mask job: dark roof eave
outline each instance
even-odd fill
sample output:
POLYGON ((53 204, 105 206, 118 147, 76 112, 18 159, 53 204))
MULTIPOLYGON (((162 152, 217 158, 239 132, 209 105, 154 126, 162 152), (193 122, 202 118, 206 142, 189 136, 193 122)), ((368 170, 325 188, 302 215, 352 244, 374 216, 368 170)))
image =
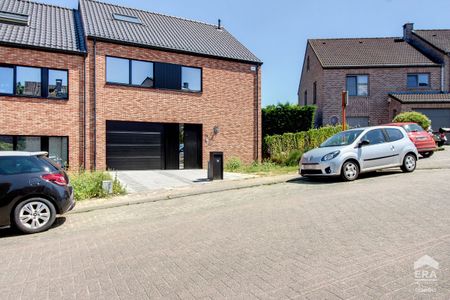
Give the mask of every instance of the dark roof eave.
POLYGON ((389 64, 391 65, 351 65, 331 66, 323 66, 323 69, 349 69, 368 68, 393 68, 414 67, 440 67, 440 65, 438 64, 397 64, 393 65, 389 64))
POLYGON ((12 43, 3 41, 0 41, 0 46, 12 47, 17 48, 46 51, 49 52, 55 52, 59 53, 75 55, 86 56, 88 52, 84 51, 79 51, 63 49, 48 47, 32 45, 16 43, 12 43))
POLYGON ((448 100, 429 101, 420 101, 406 100, 402 100, 392 94, 389 94, 389 98, 390 97, 396 101, 397 101, 402 104, 435 104, 450 103, 450 99, 448 100))
POLYGON ((133 46, 143 48, 169 52, 184 54, 186 54, 203 57, 232 61, 250 64, 255 64, 260 66, 264 63, 261 61, 255 61, 239 59, 213 55, 209 54, 205 54, 186 50, 182 50, 155 46, 126 41, 108 38, 90 35, 86 37, 91 40, 95 40, 103 42, 107 42, 112 43, 133 46))

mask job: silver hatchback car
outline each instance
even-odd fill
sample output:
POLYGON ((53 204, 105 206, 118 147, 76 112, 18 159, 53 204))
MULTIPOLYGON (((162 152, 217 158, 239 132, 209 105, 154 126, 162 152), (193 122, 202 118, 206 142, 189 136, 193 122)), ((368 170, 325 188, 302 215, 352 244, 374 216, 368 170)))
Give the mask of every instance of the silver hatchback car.
POLYGON ((349 181, 357 179, 360 173, 378 170, 388 168, 399 167, 405 172, 411 172, 415 171, 418 154, 416 147, 411 141, 403 128, 391 126, 375 126, 373 127, 361 128, 353 129, 341 132, 333 136, 320 145, 320 147, 307 152, 302 157, 300 161, 300 168, 299 173, 303 176, 341 176, 344 180, 349 181))

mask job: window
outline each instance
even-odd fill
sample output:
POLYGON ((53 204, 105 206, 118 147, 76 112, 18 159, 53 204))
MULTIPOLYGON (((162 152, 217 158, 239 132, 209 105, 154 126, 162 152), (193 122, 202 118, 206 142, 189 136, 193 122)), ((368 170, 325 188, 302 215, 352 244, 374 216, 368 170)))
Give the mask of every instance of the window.
POLYGON ((129 60, 120 58, 110 57, 106 57, 106 81, 110 83, 115 83, 130 84, 130 71, 129 60))
POLYGON ((48 166, 46 166, 39 161, 37 157, 31 156, 33 157, 21 156, 14 156, 12 157, 0 157, 0 175, 11 175, 27 173, 37 173, 44 172, 48 171, 48 166))
POLYGON ((385 143, 386 141, 383 131, 380 129, 374 129, 376 130, 372 130, 365 134, 362 140, 366 140, 369 141, 369 144, 372 145, 376 144, 385 143))
POLYGON ((389 141, 393 142, 394 141, 400 140, 404 137, 401 131, 397 129, 391 128, 387 128, 386 131, 389 138, 389 141))
POLYGON ((34 152, 45 151, 49 153, 49 158, 62 166, 67 166, 68 160, 68 137, 59 137, 37 136, 0 136, 0 151, 27 151, 34 152))
POLYGON ((13 13, 8 12, 0 11, 0 22, 3 23, 17 25, 28 25, 28 15, 25 15, 13 13))
POLYGON ((147 87, 153 87, 154 85, 153 70, 153 63, 149 62, 139 61, 132 60, 132 84, 135 85, 147 87))
POLYGON ((307 103, 307 90, 305 90, 304 95, 304 104, 306 107, 307 103))
POLYGON ((144 87, 186 91, 189 92, 202 92, 202 69, 194 67, 187 67, 175 64, 134 60, 106 56, 106 83, 120 84, 144 87))
POLYGON ((317 102, 317 82, 314 82, 313 85, 313 104, 316 104, 317 102))
POLYGON ((130 22, 132 23, 141 24, 141 22, 139 18, 135 16, 133 16, 118 14, 114 13, 113 16, 114 19, 116 20, 130 22))
POLYGON ((16 67, 16 94, 18 95, 37 96, 41 96, 41 69, 33 67, 16 67))
POLYGON ((307 71, 311 70, 310 69, 310 58, 308 55, 307 60, 307 71))
POLYGON ((349 96, 368 96, 368 75, 354 75, 350 76, 347 76, 346 84, 346 88, 349 94, 349 96))
POLYGON ((13 94, 14 78, 14 69, 10 67, 0 67, 0 94, 13 94))
POLYGON ((67 98, 68 96, 68 73, 67 71, 59 70, 55 70, 49 69, 48 72, 48 95, 49 97, 58 98, 67 98))
POLYGON ((197 68, 186 67, 182 67, 182 84, 181 89, 185 91, 200 92, 202 89, 201 84, 202 86, 201 79, 201 69, 197 68))
POLYGON ((407 77, 407 86, 408 88, 427 87, 429 86, 429 74, 425 73, 423 74, 408 74, 407 77))

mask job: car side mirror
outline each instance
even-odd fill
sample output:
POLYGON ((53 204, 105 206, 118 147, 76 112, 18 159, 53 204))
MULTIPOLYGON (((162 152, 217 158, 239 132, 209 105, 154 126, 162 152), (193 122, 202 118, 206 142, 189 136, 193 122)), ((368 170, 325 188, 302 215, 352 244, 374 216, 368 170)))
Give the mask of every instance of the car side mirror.
POLYGON ((363 140, 359 142, 358 147, 362 147, 370 144, 371 143, 367 140, 363 140))

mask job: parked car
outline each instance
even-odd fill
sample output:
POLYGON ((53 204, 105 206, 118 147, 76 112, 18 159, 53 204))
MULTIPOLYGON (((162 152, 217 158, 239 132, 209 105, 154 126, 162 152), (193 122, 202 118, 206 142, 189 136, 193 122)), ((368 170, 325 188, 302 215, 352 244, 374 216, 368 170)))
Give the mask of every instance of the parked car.
POLYGON ((341 132, 329 138, 317 148, 307 152, 303 155, 300 161, 300 168, 299 173, 303 176, 341 176, 344 180, 349 181, 357 179, 360 173, 395 167, 399 167, 405 172, 412 172, 415 170, 418 157, 417 149, 409 138, 406 132, 402 127, 388 126, 375 126, 377 127, 359 128, 353 129, 341 132))
POLYGON ((57 164, 47 158, 47 152, 36 152, 38 153, 26 152, 6 151, 0 153, 0 226, 13 226, 25 233, 35 233, 47 230, 54 223, 57 214, 62 214, 72 209, 75 205, 73 194, 73 189, 70 185, 68 176, 57 164))
POLYGON ((437 149, 436 143, 434 138, 418 124, 411 122, 406 122, 402 123, 391 123, 386 125, 393 126, 399 126, 405 129, 409 137, 416 147, 420 155, 426 158, 432 156, 437 149))

